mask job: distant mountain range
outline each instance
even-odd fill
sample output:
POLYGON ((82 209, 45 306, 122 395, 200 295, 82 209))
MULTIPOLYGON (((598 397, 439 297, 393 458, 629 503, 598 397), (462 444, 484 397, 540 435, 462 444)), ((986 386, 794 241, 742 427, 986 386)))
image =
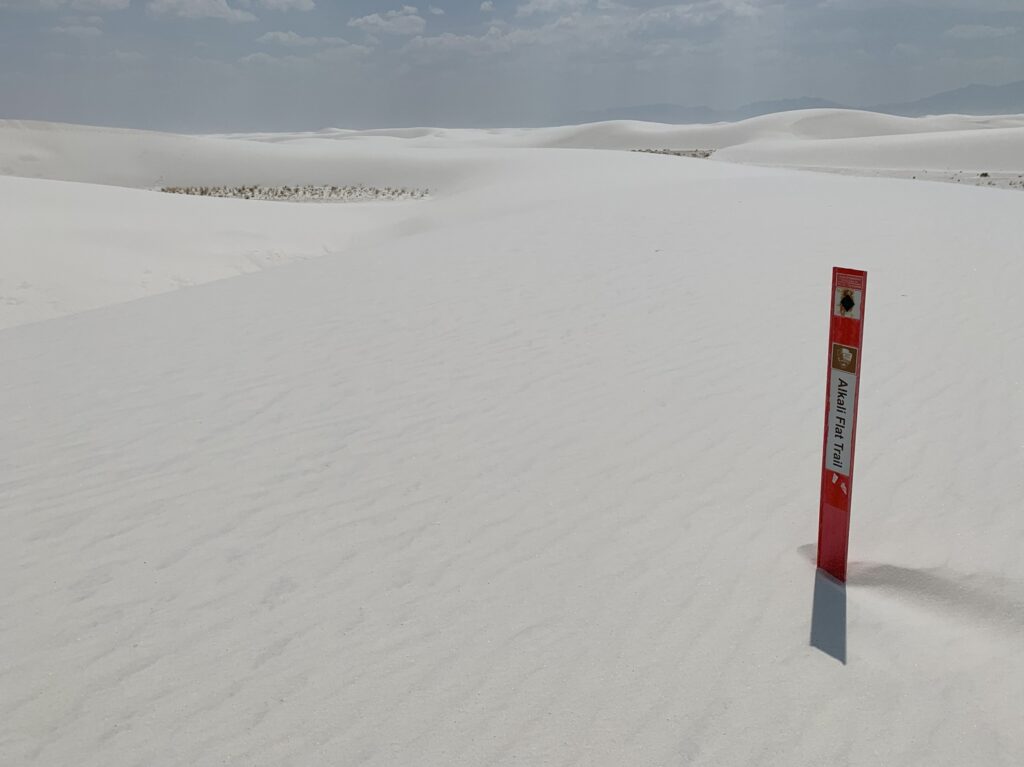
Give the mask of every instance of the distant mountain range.
POLYGON ((922 116, 932 114, 963 114, 974 115, 997 114, 1024 114, 1024 80, 1001 86, 973 85, 944 92, 915 101, 899 104, 889 104, 873 107, 872 111, 908 116, 922 116))
POLYGON ((672 104, 642 105, 587 112, 577 115, 576 121, 583 123, 625 119, 676 124, 736 121, 767 114, 794 110, 820 108, 851 108, 896 115, 915 117, 936 114, 959 114, 976 115, 999 114, 1024 114, 1024 80, 1000 86, 972 85, 944 92, 910 102, 869 106, 852 106, 814 97, 756 102, 731 110, 716 110, 705 106, 689 107, 672 104))

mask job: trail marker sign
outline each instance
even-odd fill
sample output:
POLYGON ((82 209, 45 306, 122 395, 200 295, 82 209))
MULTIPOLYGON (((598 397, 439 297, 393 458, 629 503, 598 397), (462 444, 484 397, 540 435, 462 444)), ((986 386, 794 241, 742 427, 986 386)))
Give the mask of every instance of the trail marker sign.
POLYGON ((834 267, 832 281, 825 423, 817 553, 817 566, 843 583, 846 579, 850 515, 852 496, 857 413, 867 273, 863 271, 834 267))

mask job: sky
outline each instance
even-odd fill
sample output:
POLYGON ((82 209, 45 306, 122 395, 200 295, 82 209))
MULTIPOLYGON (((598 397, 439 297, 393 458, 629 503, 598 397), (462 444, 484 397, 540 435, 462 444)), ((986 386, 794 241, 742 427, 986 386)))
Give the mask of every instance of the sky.
POLYGON ((193 132, 413 126, 527 126, 575 122, 584 113, 625 106, 666 103, 729 109, 753 101, 815 96, 857 106, 908 100, 973 83, 999 84, 1024 79, 1024 0, 702 0, 671 3, 655 0, 440 0, 427 5, 374 0, 0 0, 0 118, 33 119, 193 132))

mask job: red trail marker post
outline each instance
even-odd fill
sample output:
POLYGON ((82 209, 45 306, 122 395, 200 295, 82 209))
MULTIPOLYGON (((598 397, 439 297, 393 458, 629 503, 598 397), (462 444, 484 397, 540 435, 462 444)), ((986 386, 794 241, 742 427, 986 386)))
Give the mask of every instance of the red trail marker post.
POLYGON ((864 271, 834 267, 832 280, 826 405, 817 553, 817 566, 844 583, 846 579, 851 502, 852 496, 858 396, 862 356, 863 325, 867 275, 864 271))

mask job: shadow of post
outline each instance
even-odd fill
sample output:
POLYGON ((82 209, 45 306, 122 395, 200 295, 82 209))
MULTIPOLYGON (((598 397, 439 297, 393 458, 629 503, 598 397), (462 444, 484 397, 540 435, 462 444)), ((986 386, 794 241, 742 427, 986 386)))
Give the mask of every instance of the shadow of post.
POLYGON ((840 582, 821 569, 816 569, 810 636, 810 645, 820 650, 846 665, 846 637, 847 633, 846 608, 846 585, 840 582))

